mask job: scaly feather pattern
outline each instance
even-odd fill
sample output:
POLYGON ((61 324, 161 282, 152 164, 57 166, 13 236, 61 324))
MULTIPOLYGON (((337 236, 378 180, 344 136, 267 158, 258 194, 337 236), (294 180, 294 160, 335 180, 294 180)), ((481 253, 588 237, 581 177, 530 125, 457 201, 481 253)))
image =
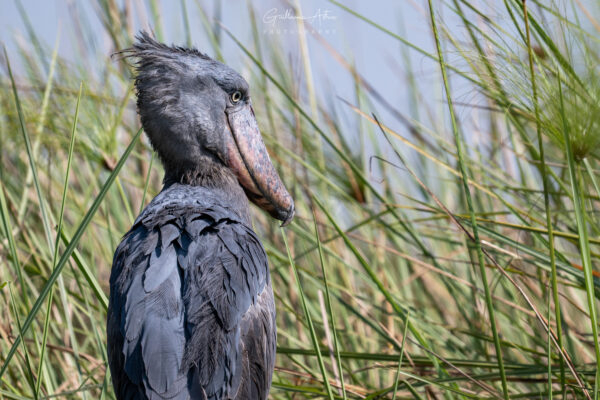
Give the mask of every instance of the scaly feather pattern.
POLYGON ((119 246, 115 254, 110 282, 111 288, 108 322, 108 356, 118 399, 166 399, 183 400, 192 399, 213 400, 222 399, 253 400, 266 399, 271 382, 276 342, 274 305, 267 260, 263 247, 250 226, 248 216, 239 214, 233 200, 225 192, 194 186, 173 184, 163 189, 138 218, 119 246))

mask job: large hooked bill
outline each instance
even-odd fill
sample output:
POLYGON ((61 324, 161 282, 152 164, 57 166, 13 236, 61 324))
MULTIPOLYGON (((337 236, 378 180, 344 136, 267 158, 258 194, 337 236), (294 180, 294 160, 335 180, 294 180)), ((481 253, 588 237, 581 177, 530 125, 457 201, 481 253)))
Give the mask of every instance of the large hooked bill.
POLYGON ((231 131, 231 137, 227 139, 227 153, 229 167, 234 171, 247 196, 251 201, 277 219, 283 221, 282 226, 287 225, 292 219, 294 215, 294 201, 283 184, 276 170, 271 161, 263 140, 251 105, 247 105, 231 113, 226 113, 229 127, 231 131))

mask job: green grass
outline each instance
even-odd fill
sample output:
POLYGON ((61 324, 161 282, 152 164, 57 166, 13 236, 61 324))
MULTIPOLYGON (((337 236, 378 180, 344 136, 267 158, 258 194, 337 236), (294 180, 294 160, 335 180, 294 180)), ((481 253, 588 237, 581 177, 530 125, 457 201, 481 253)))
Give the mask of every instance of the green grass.
MULTIPOLYGON (((222 43, 235 46, 245 64, 244 73, 250 82, 255 112, 275 164, 296 201, 297 218, 285 229, 256 208, 253 221, 269 256, 278 312, 278 354, 271 399, 325 398, 329 399, 598 398, 600 355, 597 309, 600 292, 600 162, 599 7, 577 0, 556 3, 508 0, 493 5, 459 0, 419 2, 423 27, 429 27, 432 50, 407 40, 404 27, 386 26, 335 0, 326 4, 337 16, 365 26, 400 45, 403 71, 397 79, 410 101, 406 108, 388 102, 389 93, 378 92, 353 61, 360 56, 308 36, 299 42, 301 72, 314 58, 303 40, 322 46, 353 79, 354 98, 322 98, 314 84, 323 72, 314 70, 297 79, 280 36, 259 35, 260 13, 247 4, 249 37, 237 37, 196 2, 181 0, 181 44, 195 41, 189 27, 202 27, 210 54, 227 62, 222 43), (418 78, 413 66, 423 59, 435 68, 434 93, 418 78)), ((27 17, 32 11, 17 1, 26 28, 17 50, 2 53, 0 80, 0 307, 5 310, 0 326, 0 399, 114 399, 106 358, 105 329, 109 274, 114 250, 136 215, 161 188, 162 169, 139 128, 129 66, 101 55, 83 54, 68 62, 56 53, 62 39, 41 38, 27 17), (99 66, 100 74, 88 72, 87 62, 99 66)), ((115 51, 131 44, 132 21, 114 0, 96 0, 95 9, 115 51)), ((145 11, 159 39, 170 29, 160 10, 167 5, 150 0, 145 11)))

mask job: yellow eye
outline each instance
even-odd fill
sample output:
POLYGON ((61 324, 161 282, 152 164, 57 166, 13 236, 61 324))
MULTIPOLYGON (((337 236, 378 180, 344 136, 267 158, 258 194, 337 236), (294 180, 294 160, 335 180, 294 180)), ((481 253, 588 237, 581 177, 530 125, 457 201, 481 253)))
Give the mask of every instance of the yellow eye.
POLYGON ((235 103, 239 102, 242 98, 242 93, 239 91, 235 91, 231 96, 231 100, 234 104, 235 103))

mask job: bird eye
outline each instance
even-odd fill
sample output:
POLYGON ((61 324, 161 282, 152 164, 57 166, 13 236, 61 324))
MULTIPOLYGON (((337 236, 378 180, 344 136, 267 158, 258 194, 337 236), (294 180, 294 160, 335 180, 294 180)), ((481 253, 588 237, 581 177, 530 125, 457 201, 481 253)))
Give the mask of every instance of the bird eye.
POLYGON ((231 101, 234 103, 238 103, 241 99, 242 97, 242 93, 239 91, 235 91, 231 96, 231 101))

